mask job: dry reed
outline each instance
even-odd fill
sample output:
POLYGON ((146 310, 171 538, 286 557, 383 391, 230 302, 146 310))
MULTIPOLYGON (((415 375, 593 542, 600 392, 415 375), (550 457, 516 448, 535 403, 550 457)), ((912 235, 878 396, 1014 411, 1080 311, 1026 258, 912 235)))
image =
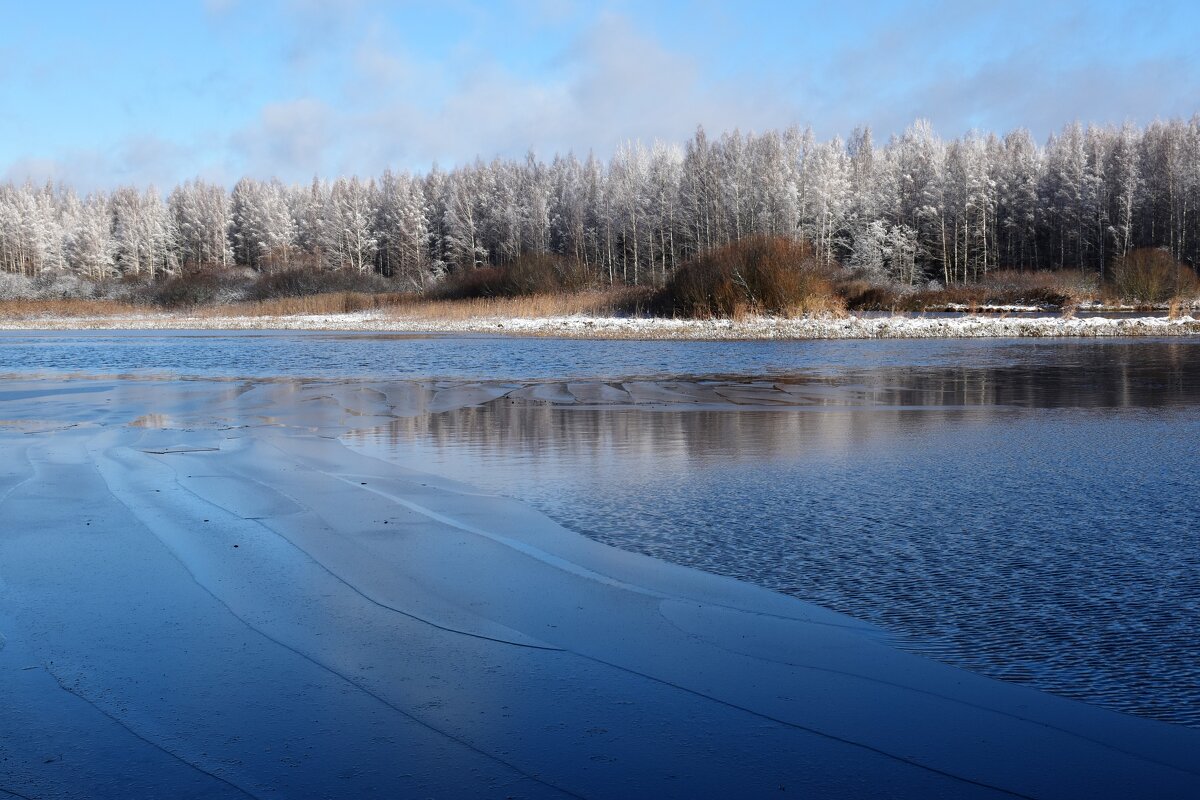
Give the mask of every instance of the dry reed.
POLYGON ((77 318, 128 315, 146 313, 154 310, 145 306, 105 299, 78 299, 0 300, 0 319, 33 319, 45 317, 77 318))
POLYGON ((202 318, 225 317, 245 317, 342 314, 376 310, 410 301, 412 296, 400 293, 330 292, 303 296, 283 297, 260 301, 201 307, 189 312, 194 316, 202 318))
POLYGON ((474 298, 454 300, 434 300, 414 298, 389 306, 386 313, 392 318, 462 320, 500 318, 543 318, 567 316, 608 316, 638 312, 646 296, 646 291, 635 289, 613 289, 577 292, 565 294, 541 294, 513 297, 474 298))

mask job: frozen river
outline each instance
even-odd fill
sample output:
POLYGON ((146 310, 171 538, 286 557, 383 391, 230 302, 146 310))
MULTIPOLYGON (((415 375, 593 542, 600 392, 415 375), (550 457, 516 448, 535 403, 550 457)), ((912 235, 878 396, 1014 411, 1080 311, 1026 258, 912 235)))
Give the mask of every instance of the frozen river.
POLYGON ((10 731, 33 726, 27 741, 0 738, 0 790, 31 796, 115 795, 124 774, 143 795, 168 789, 179 796, 295 796, 439 786, 440 764, 462 766, 461 785, 516 786, 515 794, 668 795, 798 784, 828 796, 886 789, 897 796, 958 796, 965 791, 1033 796, 1115 796, 1135 785, 1185 797, 1197 784, 1186 764, 1200 719, 1200 540, 1195 527, 1194 443, 1200 440, 1200 347, 1188 340, 789 342, 615 342, 312 333, 28 333, 0 334, 0 513, 0 661, 11 701, 0 720, 10 731), (105 755, 100 728, 115 724, 151 748, 105 755), (410 771, 389 769, 390 747, 416 744, 428 751, 410 771), (56 762, 63 742, 83 742, 100 767, 56 762), (629 725, 649 725, 662 752, 641 752, 629 725), (1026 745, 1056 758, 1061 775, 1033 767, 1026 745), (756 585, 788 597, 665 565, 665 561, 756 585), (65 693, 96 717, 47 700, 65 693), (954 731, 989 730, 966 749, 954 731), (857 790, 837 779, 868 770, 857 790), (840 686, 848 674, 874 688, 840 686))
POLYGON ((602 342, 476 337, 294 333, 104 333, 14 333, 0 337, 0 372, 28 371, 243 377, 293 377, 563 382, 561 402, 492 403, 400 419, 354 441, 376 443, 375 453, 531 502, 567 526, 609 544, 763 585, 878 623, 910 647, 987 674, 1136 713, 1193 725, 1200 719, 1200 552, 1193 493, 1194 443, 1200 442, 1200 344, 1189 341, 602 342), (718 397, 719 409, 700 395, 672 409, 613 393, 601 402, 576 403, 565 382, 605 379, 615 388, 634 377, 677 378, 715 385, 721 379, 791 389, 784 397, 718 397))

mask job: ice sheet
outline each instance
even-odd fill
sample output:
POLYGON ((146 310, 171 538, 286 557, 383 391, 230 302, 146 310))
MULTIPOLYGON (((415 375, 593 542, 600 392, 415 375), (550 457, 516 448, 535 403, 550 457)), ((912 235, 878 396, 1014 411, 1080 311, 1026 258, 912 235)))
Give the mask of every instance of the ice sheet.
MULTIPOLYGON (((355 453, 335 437, 425 403, 473 405, 506 395, 513 386, 280 382, 234 387, 222 382, 110 381, 89 396, 90 416, 69 391, 71 381, 44 380, 17 387, 0 405, 0 418, 57 423, 33 437, 16 425, 0 428, 0 664, 7 735, 0 737, 0 789, 31 796, 107 793, 127 771, 135 793, 181 796, 345 796, 433 794, 464 796, 759 796, 785 789, 821 796, 1192 797, 1200 790, 1200 731, 1130 717, 990 680, 894 649, 874 627, 757 587, 605 547, 563 528, 526 505, 355 453), (121 757, 100 741, 121 741, 121 757)), ((725 402, 788 398, 770 385, 729 388, 725 402)), ((665 400, 691 390, 651 383, 641 397, 665 400)), ((595 391, 586 400, 634 402, 638 393, 595 391)))

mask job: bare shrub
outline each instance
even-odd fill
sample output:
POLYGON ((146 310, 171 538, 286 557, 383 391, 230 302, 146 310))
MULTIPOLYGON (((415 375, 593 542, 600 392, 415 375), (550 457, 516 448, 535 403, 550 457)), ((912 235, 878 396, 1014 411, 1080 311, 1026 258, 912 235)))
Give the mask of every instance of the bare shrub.
POLYGON ((188 308, 205 305, 225 304, 244 299, 248 285, 247 275, 241 270, 206 269, 186 272, 170 277, 156 286, 153 292, 153 300, 165 308, 188 308))
POLYGON ((321 270, 306 268, 297 268, 259 274, 247 291, 247 299, 254 301, 264 301, 273 299, 337 293, 386 293, 395 290, 395 283, 373 272, 360 273, 352 270, 321 270))
POLYGON ((860 278, 839 281, 836 287, 837 293, 843 298, 847 308, 853 310, 893 310, 902 304, 904 293, 894 286, 886 283, 876 283, 860 278))
POLYGON ((0 300, 14 300, 19 299, 42 300, 88 299, 97 296, 97 283, 69 272, 54 271, 42 273, 32 278, 20 274, 8 273, 0 273, 0 300))
POLYGON ((944 287, 938 286, 934 288, 926 287, 904 294, 900 299, 898 305, 905 310, 912 311, 940 310, 954 306, 977 307, 983 304, 986 293, 982 286, 975 284, 962 284, 944 287))
POLYGON ((466 299, 508 296, 503 269, 493 267, 481 267, 463 270, 455 273, 434 289, 431 296, 443 299, 466 299))
POLYGON ((38 297, 46 299, 80 299, 93 297, 95 285, 91 280, 82 278, 72 273, 55 271, 40 274, 33 281, 38 297))
POLYGON ((539 253, 525 255, 512 262, 505 270, 505 278, 512 296, 578 291, 587 287, 589 280, 586 270, 579 262, 551 254, 539 253))
POLYGON ((0 272, 0 301, 28 300, 37 297, 37 291, 32 279, 22 274, 14 273, 0 272))
POLYGON ((1177 262, 1166 250, 1154 248, 1143 248, 1132 251, 1114 262, 1108 289, 1118 300, 1139 303, 1162 304, 1174 297, 1193 297, 1198 293, 1197 275, 1189 268, 1177 262))
POLYGON ((1049 270, 1027 271, 1001 270, 990 273, 983 281, 983 285, 988 288, 989 304, 1038 304, 1054 306, 1061 306, 1097 298, 1099 290, 1097 279, 1093 273, 1082 273, 1076 270, 1049 270))
POLYGON ((584 265, 575 260, 548 253, 526 253, 504 266, 469 269, 454 274, 433 291, 433 296, 445 299, 461 299, 499 297, 513 297, 581 291, 590 287, 590 278, 584 265))
POLYGON ((937 310, 953 307, 964 307, 971 310, 978 310, 990 306, 1029 305, 1062 308, 1099 296, 1095 276, 1081 274, 1076 270, 1021 272, 1003 270, 990 273, 979 282, 946 286, 927 287, 898 297, 896 307, 911 311, 937 310))
POLYGON ((338 314, 374 310, 401 303, 413 301, 412 295, 399 293, 333 292, 279 297, 266 300, 211 307, 197 312, 200 317, 242 317, 338 314))
POLYGON ((809 242, 780 237, 755 236, 735 242, 702 255, 682 266, 662 290, 655 309, 664 314, 697 318, 720 317, 736 318, 751 313, 790 315, 801 313, 844 313, 846 303, 836 292, 831 269, 819 263, 809 242))
POLYGON ((134 304, 151 305, 155 303, 156 284, 147 276, 130 275, 114 276, 95 283, 95 295, 98 299, 114 301, 125 304, 134 304))

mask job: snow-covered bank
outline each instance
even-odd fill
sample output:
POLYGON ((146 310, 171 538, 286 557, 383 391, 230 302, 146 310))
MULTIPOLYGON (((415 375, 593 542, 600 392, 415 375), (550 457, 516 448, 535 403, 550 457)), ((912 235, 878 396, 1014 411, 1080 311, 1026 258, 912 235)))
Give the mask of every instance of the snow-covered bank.
POLYGON ((531 318, 487 317, 449 318, 405 315, 400 309, 339 314, 274 316, 237 316, 149 314, 84 317, 40 317, 0 320, 0 330, 62 330, 85 329, 137 330, 302 330, 331 331, 413 331, 459 333, 497 333, 509 335, 616 339, 686 339, 721 340, 1070 337, 1184 336, 1200 334, 1200 319, 1190 315, 1171 319, 1164 317, 1005 317, 972 315, 931 317, 915 315, 783 318, 755 317, 736 320, 702 320, 636 317, 566 316, 531 318))
POLYGON ((0 729, 22 733, 3 738, 2 786, 28 796, 58 796, 82 785, 109 796, 286 796, 764 796, 784 791, 822 797, 1194 797, 1200 789, 1200 731, 1123 715, 988 679, 901 651, 864 623, 773 592, 599 545, 516 501, 355 453, 339 438, 351 431, 419 414, 494 401, 493 387, 468 384, 436 390, 382 382, 73 380, 9 380, 0 398, 0 630, 9 643, 0 653, 0 729), (114 741, 120 757, 88 758, 114 741))

